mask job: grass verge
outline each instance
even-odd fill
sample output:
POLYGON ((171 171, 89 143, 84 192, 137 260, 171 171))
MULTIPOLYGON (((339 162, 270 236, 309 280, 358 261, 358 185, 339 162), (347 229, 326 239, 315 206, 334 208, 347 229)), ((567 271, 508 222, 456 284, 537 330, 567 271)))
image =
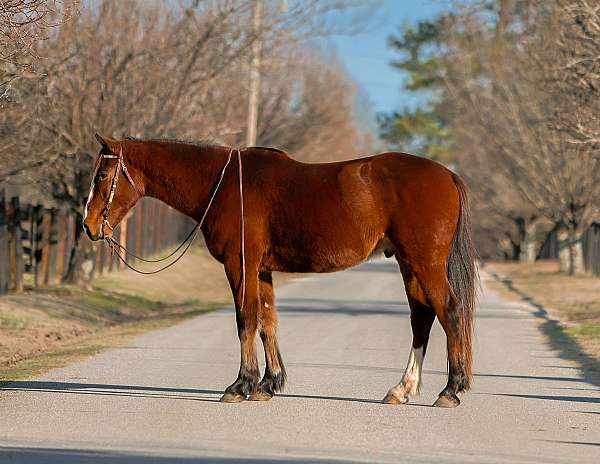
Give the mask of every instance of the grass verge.
POLYGON ((508 262, 499 262, 487 263, 486 268, 496 279, 490 286, 509 298, 528 302, 536 308, 535 315, 542 319, 540 328, 548 337, 553 348, 561 352, 562 357, 578 362, 582 366, 586 379, 596 385, 600 385, 600 278, 591 275, 571 276, 560 273, 558 263, 553 261, 543 261, 532 264, 508 262))
POLYGON ((130 271, 117 272, 97 279, 90 290, 66 286, 55 288, 28 290, 21 294, 6 296, 0 299, 0 380, 6 381, 33 376, 84 358, 106 349, 124 344, 130 337, 144 332, 169 326, 191 317, 227 304, 230 300, 229 289, 221 265, 212 259, 203 248, 195 248, 174 267, 163 273, 146 278, 130 271))

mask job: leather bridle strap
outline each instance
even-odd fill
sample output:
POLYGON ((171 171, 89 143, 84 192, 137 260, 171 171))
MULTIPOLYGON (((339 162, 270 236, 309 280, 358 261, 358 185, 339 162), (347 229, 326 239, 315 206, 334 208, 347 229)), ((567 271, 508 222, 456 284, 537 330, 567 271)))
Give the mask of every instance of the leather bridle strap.
MULTIPOLYGON (((172 266, 183 257, 195 239, 202 226, 222 183, 227 168, 230 163, 234 149, 231 148, 228 155, 227 160, 221 171, 218 179, 213 190, 206 208, 200 220, 179 246, 172 252, 168 255, 162 258, 154 260, 143 259, 134 254, 121 245, 113 237, 105 237, 105 240, 112 250, 123 264, 132 270, 140 274, 148 275, 158 273, 172 266), (177 258, 163 267, 153 271, 142 271, 130 265, 120 251, 144 262, 160 262, 170 258, 176 254, 181 248, 184 248, 177 258)), ((235 149, 238 153, 238 158, 240 177, 240 199, 242 206, 242 302, 243 302, 245 291, 245 258, 244 254, 243 217, 243 201, 241 181, 241 154, 239 149, 235 149)))
POLYGON ((101 232, 103 237, 107 237, 104 230, 105 224, 111 231, 114 230, 108 219, 110 211, 114 198, 119 178, 120 173, 122 170, 126 178, 131 184, 134 190, 139 194, 136 186, 124 162, 122 145, 120 149, 119 155, 107 154, 100 154, 101 159, 118 159, 117 163, 115 167, 115 174, 114 174, 106 205, 103 212, 103 219, 101 227, 101 232))

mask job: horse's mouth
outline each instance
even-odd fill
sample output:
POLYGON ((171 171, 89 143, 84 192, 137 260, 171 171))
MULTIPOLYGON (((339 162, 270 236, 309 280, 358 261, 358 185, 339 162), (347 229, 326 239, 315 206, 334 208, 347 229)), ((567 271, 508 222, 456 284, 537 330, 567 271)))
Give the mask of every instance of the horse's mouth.
POLYGON ((103 239, 104 238, 102 232, 98 234, 94 235, 89 228, 86 223, 83 223, 83 228, 85 232, 85 233, 90 240, 95 242, 103 239))

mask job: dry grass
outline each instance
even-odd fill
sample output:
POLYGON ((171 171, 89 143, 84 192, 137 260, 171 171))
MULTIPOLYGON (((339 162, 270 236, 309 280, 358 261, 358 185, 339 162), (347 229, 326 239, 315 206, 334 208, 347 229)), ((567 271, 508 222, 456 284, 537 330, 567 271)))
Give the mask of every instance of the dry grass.
POLYGON ((0 379, 5 380, 33 375, 123 342, 131 335, 172 324, 184 318, 221 306, 230 300, 229 288, 221 265, 211 258, 204 248, 194 248, 176 265, 163 273, 152 276, 141 276, 130 271, 117 272, 97 279, 91 290, 69 287, 29 290, 19 295, 9 295, 0 299, 0 379))
MULTIPOLYGON (((595 359, 600 361, 600 278, 591 275, 571 276, 560 273, 558 263, 553 261, 543 261, 532 264, 509 262, 496 262, 487 264, 487 268, 505 277, 511 281, 513 287, 519 291, 522 295, 526 295, 535 302, 544 306, 551 315, 561 321, 564 328, 564 334, 573 338, 587 354, 595 359)), ((515 299, 515 292, 507 292, 506 286, 499 284, 504 293, 515 299)))

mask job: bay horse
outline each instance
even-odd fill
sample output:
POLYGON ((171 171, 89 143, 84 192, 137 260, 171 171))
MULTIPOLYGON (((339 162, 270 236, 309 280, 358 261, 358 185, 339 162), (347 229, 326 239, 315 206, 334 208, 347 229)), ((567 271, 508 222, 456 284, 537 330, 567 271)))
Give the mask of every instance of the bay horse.
POLYGON ((476 255, 471 235, 470 214, 467 189, 459 177, 441 164, 422 157, 393 152, 348 161, 312 164, 299 162, 278 149, 254 147, 237 150, 217 145, 166 140, 113 139, 95 134, 101 146, 84 215, 84 229, 91 240, 106 239, 141 197, 155 197, 197 221, 204 219, 201 228, 209 253, 223 265, 233 295, 241 354, 238 377, 225 391, 220 401, 267 400, 284 387, 286 373, 277 339, 278 323, 272 277, 272 271, 322 273, 342 270, 366 260, 377 250, 383 249, 388 257, 394 256, 399 265, 409 303, 413 338, 407 367, 399 383, 388 391, 382 402, 401 405, 420 390, 422 366, 432 325, 437 316, 447 336, 448 382, 433 405, 441 407, 454 407, 461 404, 457 394, 469 389, 472 381, 472 342, 477 274, 476 255), (266 367, 261 381, 256 350, 257 333, 264 347, 266 367))

